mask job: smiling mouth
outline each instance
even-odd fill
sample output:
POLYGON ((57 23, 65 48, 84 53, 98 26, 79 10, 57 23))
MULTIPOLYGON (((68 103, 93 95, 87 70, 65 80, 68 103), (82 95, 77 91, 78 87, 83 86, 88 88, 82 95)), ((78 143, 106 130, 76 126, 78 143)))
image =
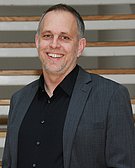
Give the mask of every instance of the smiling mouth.
POLYGON ((61 54, 57 54, 47 53, 48 56, 52 58, 60 58, 64 56, 61 54))

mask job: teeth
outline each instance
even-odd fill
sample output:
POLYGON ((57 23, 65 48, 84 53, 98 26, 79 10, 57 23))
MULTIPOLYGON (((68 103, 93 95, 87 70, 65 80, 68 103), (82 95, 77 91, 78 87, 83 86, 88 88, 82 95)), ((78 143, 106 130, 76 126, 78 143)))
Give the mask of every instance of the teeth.
POLYGON ((58 58, 62 57, 62 55, 54 54, 49 54, 47 55, 53 58, 58 58))

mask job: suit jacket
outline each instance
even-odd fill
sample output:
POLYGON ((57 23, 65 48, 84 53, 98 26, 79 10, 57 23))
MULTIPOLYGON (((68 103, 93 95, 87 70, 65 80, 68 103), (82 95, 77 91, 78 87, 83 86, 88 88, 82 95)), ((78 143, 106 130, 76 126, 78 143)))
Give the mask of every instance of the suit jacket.
MULTIPOLYGON (((135 141, 133 120, 131 107, 129 95, 127 89, 123 86, 110 80, 104 78, 99 76, 100 75, 89 74, 80 68, 79 72, 74 88, 67 113, 63 133, 63 150, 64 168, 135 168, 135 141)), ((24 117, 37 91, 38 87, 38 80, 25 87, 19 91, 12 97, 10 106, 8 127, 6 140, 2 164, 2 168, 17 168, 17 152, 18 134, 19 128, 24 117)))

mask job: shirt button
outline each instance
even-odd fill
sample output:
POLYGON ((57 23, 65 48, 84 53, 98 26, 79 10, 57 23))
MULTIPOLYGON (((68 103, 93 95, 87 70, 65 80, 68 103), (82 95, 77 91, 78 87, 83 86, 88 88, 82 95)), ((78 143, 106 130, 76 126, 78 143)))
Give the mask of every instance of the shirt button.
POLYGON ((45 120, 43 120, 42 119, 41 124, 44 124, 45 122, 45 120))
POLYGON ((35 143, 38 145, 40 145, 40 142, 38 141, 35 143))
POLYGON ((32 167, 36 167, 36 164, 34 163, 33 162, 32 167))
POLYGON ((52 102, 48 99, 47 103, 48 101, 48 105, 49 104, 52 102))

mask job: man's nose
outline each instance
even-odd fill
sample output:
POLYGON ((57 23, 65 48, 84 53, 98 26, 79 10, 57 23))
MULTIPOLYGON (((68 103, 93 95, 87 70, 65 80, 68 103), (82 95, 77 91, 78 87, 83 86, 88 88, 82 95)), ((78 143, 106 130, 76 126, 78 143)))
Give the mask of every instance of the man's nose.
POLYGON ((60 40, 56 37, 52 39, 50 43, 50 47, 55 48, 60 47, 59 41, 60 40))

